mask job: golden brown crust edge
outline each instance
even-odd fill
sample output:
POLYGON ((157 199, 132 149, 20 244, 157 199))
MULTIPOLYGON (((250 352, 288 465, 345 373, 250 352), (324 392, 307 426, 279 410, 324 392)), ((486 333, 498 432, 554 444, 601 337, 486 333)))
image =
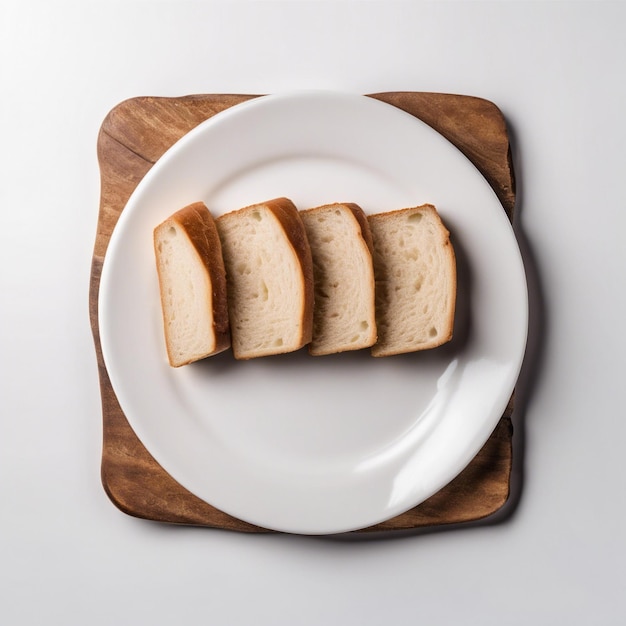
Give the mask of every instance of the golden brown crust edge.
POLYGON ((450 290, 448 295, 450 299, 449 316, 448 314, 447 326, 448 330, 447 337, 443 339, 439 345, 449 342, 453 338, 454 328, 454 324, 456 309, 457 287, 457 280, 456 257, 453 245, 450 239, 450 233, 446 228, 447 238, 445 244, 445 250, 450 264, 453 269, 453 274, 450 283, 450 290))
POLYGON ((373 255, 373 240, 368 220, 366 214, 357 204, 351 203, 344 204, 351 210, 359 225, 361 230, 361 234, 369 250, 371 255, 373 255))
MULTIPOLYGON (((223 351, 229 348, 231 343, 227 303, 226 276, 220 242, 215 222, 207 206, 202 202, 195 202, 177 211, 163 223, 174 221, 184 230, 199 256, 208 274, 212 290, 213 329, 215 337, 215 347, 209 356, 223 351)), ((191 363, 197 358, 172 365, 171 350, 166 334, 167 353, 170 363, 174 368, 191 363)), ((154 230, 154 237, 162 224, 154 230)), ((156 271, 160 274, 158 263, 156 271)))
POLYGON ((314 284, 312 254, 304 225, 298 210, 292 201, 287 198, 282 197, 258 204, 269 208, 281 225, 301 265, 303 278, 302 325, 302 334, 300 347, 307 345, 312 340, 313 326, 314 284))

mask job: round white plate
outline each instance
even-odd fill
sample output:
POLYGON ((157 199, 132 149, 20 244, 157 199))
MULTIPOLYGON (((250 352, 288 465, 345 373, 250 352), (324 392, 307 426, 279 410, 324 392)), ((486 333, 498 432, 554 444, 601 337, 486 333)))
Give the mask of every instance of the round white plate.
POLYGON ((437 492, 468 464, 488 438, 503 413, 519 373, 527 336, 527 295, 524 269, 513 230, 492 189, 471 163, 441 135, 401 110, 364 96, 323 92, 307 92, 256 98, 218 114, 183 137, 152 168, 131 197, 112 235, 102 273, 99 302, 100 334, 103 354, 111 383, 127 419, 147 449, 171 476, 206 502, 238 518, 274 530, 307 534, 335 533, 366 527, 400 514, 437 492), (229 352, 174 370, 166 360, 152 238, 153 228, 173 212, 194 201, 203 200, 215 215, 279 196, 288 196, 300 209, 337 201, 356 202, 369 214, 432 202, 451 232, 457 255, 459 286, 455 339, 437 350, 375 360, 367 351, 312 358, 306 351, 237 363, 229 352))

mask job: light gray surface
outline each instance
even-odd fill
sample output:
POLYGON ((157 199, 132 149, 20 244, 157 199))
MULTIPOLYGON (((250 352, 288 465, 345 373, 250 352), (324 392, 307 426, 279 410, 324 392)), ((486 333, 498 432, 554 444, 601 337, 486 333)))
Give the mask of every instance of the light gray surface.
POLYGON ((618 595, 625 586, 623 515, 626 511, 623 458, 626 422, 623 418, 624 292, 624 193, 626 84, 624 77, 626 4, 590 3, 246 3, 216 4, 136 2, 0 2, 0 173, 0 201, 4 235, 0 251, 1 308, 0 457, 0 622, 4 624, 164 624, 200 621, 216 624, 388 624, 413 622, 443 624, 621 624, 626 618, 626 607, 618 595), (399 90, 450 92, 481 96, 499 104, 512 128, 519 186, 519 221, 532 291, 531 348, 522 383, 524 414, 516 416, 517 432, 525 436, 520 501, 506 520, 498 524, 372 541, 246 535, 159 526, 123 516, 107 499, 99 483, 101 432, 98 380, 87 310, 89 266, 96 227, 99 185, 95 146, 99 126, 107 111, 123 99, 139 95, 183 95, 191 93, 264 93, 321 87, 359 93, 399 90))

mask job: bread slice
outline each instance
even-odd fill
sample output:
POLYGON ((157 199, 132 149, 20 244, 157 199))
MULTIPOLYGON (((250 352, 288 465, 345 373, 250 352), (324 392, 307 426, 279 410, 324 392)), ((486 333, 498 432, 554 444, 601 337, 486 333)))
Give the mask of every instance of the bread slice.
POLYGON ((153 235, 165 336, 168 359, 171 366, 178 367, 217 353, 227 349, 230 345, 225 272, 220 243, 215 223, 207 207, 200 201, 178 211, 154 229, 153 235))
POLYGON ((368 222, 364 212, 358 205, 335 203, 306 210, 301 213, 311 248, 313 263, 315 300, 313 318, 313 336, 309 348, 310 355, 318 356, 370 347, 376 342, 375 299, 375 288, 372 255, 372 239, 368 222))
POLYGON ((374 244, 374 264, 376 280, 376 300, 378 339, 371 352, 374 357, 381 357, 434 348, 450 340, 452 336, 456 296, 456 268, 455 257, 448 231, 442 222, 434 206, 426 204, 421 206, 368 216, 374 244))
POLYGON ((311 340, 313 311, 313 274, 311 252, 300 214, 288 198, 280 198, 249 206, 220 216, 216 221, 222 246, 227 276, 229 311, 233 352, 236 359, 248 359, 298 350, 311 340))

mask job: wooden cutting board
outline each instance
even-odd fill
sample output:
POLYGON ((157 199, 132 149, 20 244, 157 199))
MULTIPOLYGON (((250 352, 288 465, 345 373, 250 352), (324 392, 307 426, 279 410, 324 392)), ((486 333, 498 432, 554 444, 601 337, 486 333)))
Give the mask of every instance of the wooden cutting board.
MULTIPOLYGON (((103 436, 101 476, 105 491, 119 509, 132 516, 162 522, 203 526, 249 532, 266 531, 224 513, 194 496, 174 480, 152 457, 138 439, 129 425, 112 388, 102 356, 98 325, 98 294, 102 265, 112 231, 133 190, 159 157, 177 140, 201 122, 227 108, 256 96, 255 95, 194 95, 175 98, 139 97, 124 101, 113 109, 103 121, 97 141, 97 149, 101 178, 101 193, 98 224, 91 270, 90 297, 90 318, 97 356, 102 402, 103 436)), ((508 217, 512 220, 515 201, 515 184, 506 124, 502 114, 494 104, 483 99, 456 95, 410 92, 377 93, 370 96, 400 108, 421 119, 454 143, 481 171, 496 193, 508 217)), ((487 517, 500 509, 509 497, 512 460, 512 399, 492 436, 468 467, 446 487, 423 503, 401 515, 368 529, 388 531, 473 521, 487 517)))

